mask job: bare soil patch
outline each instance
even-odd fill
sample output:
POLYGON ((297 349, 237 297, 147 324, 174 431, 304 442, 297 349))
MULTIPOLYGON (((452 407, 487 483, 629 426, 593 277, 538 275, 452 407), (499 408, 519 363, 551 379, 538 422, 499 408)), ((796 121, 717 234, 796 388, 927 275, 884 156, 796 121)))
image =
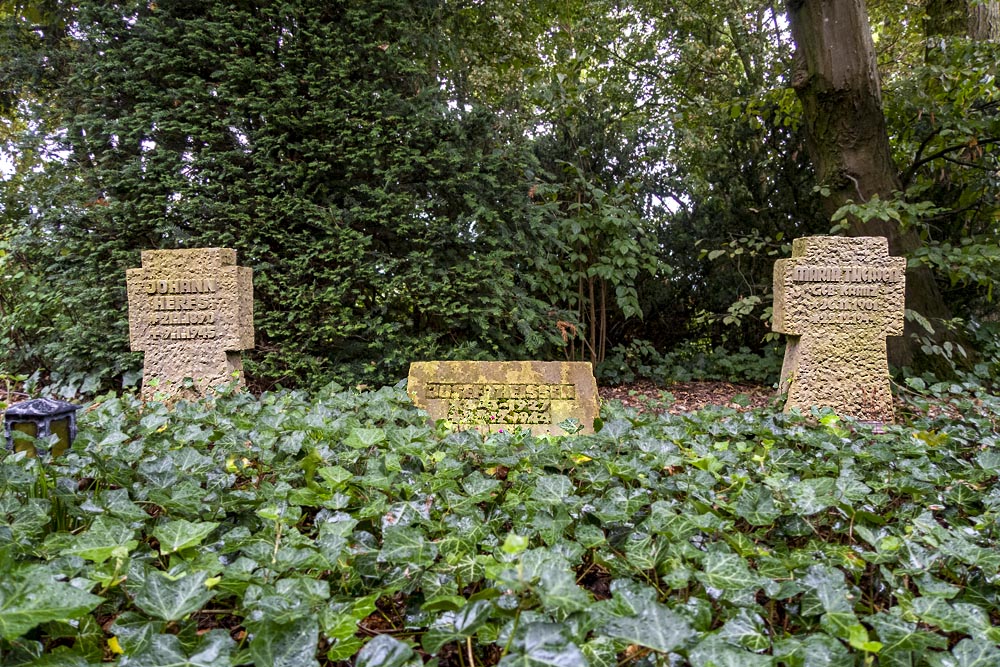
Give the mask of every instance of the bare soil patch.
POLYGON ((697 411, 710 406, 726 407, 742 411, 768 406, 775 397, 776 390, 769 386, 742 384, 719 381, 678 382, 663 388, 647 380, 635 383, 611 387, 599 387, 600 398, 604 401, 617 400, 627 407, 643 411, 678 414, 697 411))

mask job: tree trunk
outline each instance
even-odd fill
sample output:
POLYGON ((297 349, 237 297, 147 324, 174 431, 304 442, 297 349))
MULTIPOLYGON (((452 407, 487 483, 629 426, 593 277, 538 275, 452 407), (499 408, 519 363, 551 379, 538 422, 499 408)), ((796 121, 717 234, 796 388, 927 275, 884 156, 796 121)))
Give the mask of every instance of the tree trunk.
MULTIPOLYGON (((902 187, 897 168, 892 162, 882 106, 880 85, 866 7, 863 0, 787 0, 787 14, 796 49, 792 84, 803 106, 807 148, 817 173, 817 182, 831 193, 824 201, 825 211, 831 215, 849 201, 864 203, 876 195, 883 199, 891 198, 902 187)), ((930 269, 924 266, 907 270, 906 305, 931 321, 951 318, 930 269)), ((851 218, 848 233, 853 236, 885 236, 888 240, 891 255, 903 256, 917 249, 921 243, 916 231, 902 231, 897 221, 875 219, 865 222, 851 218)), ((923 331, 909 322, 905 336, 889 340, 889 359, 892 364, 899 367, 911 364, 917 343, 909 334, 923 331)))
POLYGON ((994 41, 1000 39, 1000 3, 995 0, 926 0, 926 14, 925 33, 928 37, 941 36, 965 36, 978 41, 994 41))

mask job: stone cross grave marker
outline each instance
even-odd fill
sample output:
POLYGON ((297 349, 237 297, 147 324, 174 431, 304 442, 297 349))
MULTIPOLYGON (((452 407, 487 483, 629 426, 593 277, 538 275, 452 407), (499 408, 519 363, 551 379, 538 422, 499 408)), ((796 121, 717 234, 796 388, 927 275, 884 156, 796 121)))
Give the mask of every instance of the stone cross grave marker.
POLYGON ((426 410, 433 420, 446 419, 460 430, 475 429, 485 433, 524 428, 535 434, 566 435, 559 424, 570 417, 578 419, 582 428, 579 433, 594 433, 594 419, 598 416, 596 383, 590 362, 556 362, 522 361, 496 362, 437 361, 411 363, 407 391, 415 405, 426 410))
POLYGON ((236 250, 222 248, 142 251, 141 256, 142 268, 127 269, 127 285, 131 350, 145 352, 142 391, 142 399, 165 398, 196 398, 211 386, 235 381, 244 383, 240 350, 254 347, 252 269, 236 266, 236 250), (196 382, 194 388, 184 388, 184 378, 191 378, 196 382))
POLYGON ((773 330, 788 335, 779 388, 788 395, 785 411, 798 408, 804 411, 811 406, 831 407, 838 413, 869 421, 892 422, 894 417, 887 361, 886 336, 903 334, 905 277, 906 259, 889 256, 887 239, 880 237, 861 237, 857 238, 815 236, 794 239, 791 258, 778 260, 774 267, 774 307, 773 330))

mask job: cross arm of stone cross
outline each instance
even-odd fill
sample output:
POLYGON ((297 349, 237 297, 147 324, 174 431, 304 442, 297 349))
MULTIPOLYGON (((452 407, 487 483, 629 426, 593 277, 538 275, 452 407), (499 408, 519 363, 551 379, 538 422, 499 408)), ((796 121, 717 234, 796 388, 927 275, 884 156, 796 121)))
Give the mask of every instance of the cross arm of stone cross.
POLYGON ((804 335, 832 328, 854 328, 866 332, 880 331, 882 336, 901 335, 903 331, 906 263, 904 258, 889 256, 887 240, 881 237, 807 237, 793 240, 792 258, 777 260, 774 267, 774 282, 773 331, 790 335, 804 335))

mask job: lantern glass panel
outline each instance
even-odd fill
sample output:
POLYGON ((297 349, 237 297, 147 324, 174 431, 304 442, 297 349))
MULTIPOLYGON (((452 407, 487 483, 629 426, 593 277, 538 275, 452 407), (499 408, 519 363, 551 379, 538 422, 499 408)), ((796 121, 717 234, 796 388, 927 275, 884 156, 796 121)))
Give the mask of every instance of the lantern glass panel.
MULTIPOLYGON (((38 431, 38 427, 36 423, 30 422, 16 422, 11 425, 12 430, 17 431, 33 438, 37 437, 38 431)), ((14 442, 14 452, 26 451, 29 457, 33 457, 37 454, 33 443, 15 437, 14 442)))
POLYGON ((62 455, 69 449, 70 443, 70 419, 67 417, 60 419, 54 420, 50 422, 49 427, 50 432, 58 436, 58 442, 53 445, 51 452, 52 457, 57 457, 62 455))

